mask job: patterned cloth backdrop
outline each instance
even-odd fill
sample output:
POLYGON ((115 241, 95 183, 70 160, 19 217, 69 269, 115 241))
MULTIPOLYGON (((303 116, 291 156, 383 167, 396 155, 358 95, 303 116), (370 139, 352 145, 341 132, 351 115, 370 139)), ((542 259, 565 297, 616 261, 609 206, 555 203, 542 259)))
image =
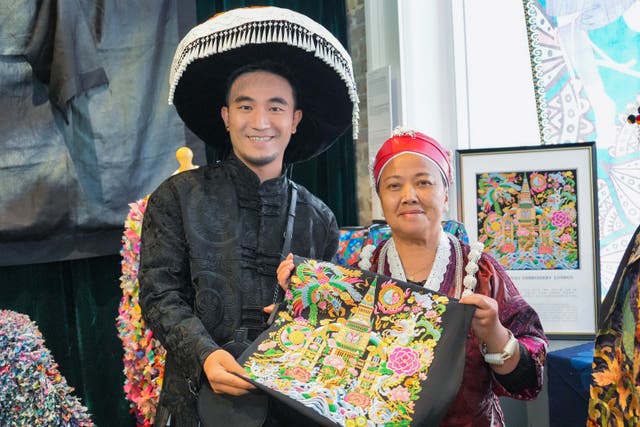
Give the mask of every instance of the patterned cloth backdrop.
MULTIPOLYGON (((344 227, 340 229, 339 240, 339 246, 334 260, 337 264, 345 266, 356 265, 360 258, 360 254, 363 248, 368 245, 372 245, 377 247, 379 243, 391 237, 391 228, 386 223, 375 223, 367 227, 344 227)), ((469 243, 468 235, 463 224, 454 220, 446 220, 442 222, 443 230, 453 235, 465 243, 469 243)))
POLYGON ((640 142, 638 125, 626 122, 629 115, 638 115, 637 107, 640 102, 640 42, 640 2, 633 0, 523 0, 533 72, 539 124, 542 144, 551 144, 596 141, 598 162, 597 171, 602 296, 610 286, 627 243, 640 221, 640 142))

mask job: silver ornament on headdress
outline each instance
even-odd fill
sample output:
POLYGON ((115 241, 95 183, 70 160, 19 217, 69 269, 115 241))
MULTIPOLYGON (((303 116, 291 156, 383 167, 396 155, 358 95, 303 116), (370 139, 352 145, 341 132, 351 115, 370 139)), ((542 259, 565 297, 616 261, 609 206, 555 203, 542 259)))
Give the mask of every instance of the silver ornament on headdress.
POLYGON ((407 127, 405 126, 399 125, 394 128, 392 132, 392 137, 397 136, 403 136, 407 135, 415 139, 415 130, 407 127))

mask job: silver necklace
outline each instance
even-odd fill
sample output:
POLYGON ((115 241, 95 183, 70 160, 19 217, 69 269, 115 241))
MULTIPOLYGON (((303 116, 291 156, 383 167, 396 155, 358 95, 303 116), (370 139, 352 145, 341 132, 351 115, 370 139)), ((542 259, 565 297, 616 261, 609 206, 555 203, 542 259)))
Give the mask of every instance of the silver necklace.
MULTIPOLYGON (((444 280, 451 253, 449 242, 445 232, 441 230, 439 234, 439 242, 434 261, 431 271, 423 286, 428 289, 438 291, 441 284, 444 280)), ((390 273, 393 278, 404 281, 407 280, 405 271, 396 248, 393 237, 390 237, 381 250, 377 273, 384 274, 385 261, 389 264, 390 273)))

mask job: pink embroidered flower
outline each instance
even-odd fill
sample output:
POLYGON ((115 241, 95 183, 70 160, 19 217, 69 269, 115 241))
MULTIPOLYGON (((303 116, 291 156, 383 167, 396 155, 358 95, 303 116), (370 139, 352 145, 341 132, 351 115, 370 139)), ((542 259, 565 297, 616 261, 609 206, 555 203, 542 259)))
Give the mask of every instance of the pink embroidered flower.
POLYGON ((553 212, 551 220, 553 225, 557 227, 558 228, 563 228, 567 226, 572 223, 570 216, 567 212, 563 211, 557 211, 553 212))
POLYGON ((398 387, 394 387, 391 391, 391 395, 390 396, 392 400, 405 402, 410 401, 411 397, 411 395, 407 388, 403 386, 396 386, 398 387))
POLYGON ((506 243, 501 246, 500 251, 503 253, 511 253, 515 252, 515 246, 511 243, 506 243))
POLYGON ((438 313, 434 310, 428 310, 428 311, 424 313, 424 317, 428 319, 430 319, 438 316, 438 313))
POLYGON ((274 341, 264 341, 266 342, 262 342, 258 347, 258 350, 261 351, 265 351, 273 348, 276 347, 276 342, 274 341))
POLYGON ((294 368, 290 368, 285 371, 285 376, 288 376, 302 382, 308 382, 311 377, 311 376, 310 372, 305 369, 298 367, 292 367, 294 368))
POLYGON ((324 365, 330 366, 335 368, 338 370, 342 370, 346 365, 346 364, 343 358, 339 356, 335 355, 329 355, 324 358, 324 365))
POLYGON ((541 254, 552 254, 553 252, 553 250, 551 246, 549 245, 540 245, 540 246, 538 249, 538 253, 541 254))
POLYGON ((395 347, 389 356, 387 367, 399 375, 405 375, 409 376, 412 375, 420 369, 420 357, 417 351, 413 350, 412 348, 402 347, 395 347))
POLYGON ((565 233, 560 236, 560 241, 562 244, 566 244, 571 242, 573 240, 571 236, 569 234, 565 233))
POLYGON ((345 396, 344 400, 352 405, 357 406, 363 408, 368 408, 370 404, 370 398, 366 395, 362 393, 356 392, 350 392, 345 396))

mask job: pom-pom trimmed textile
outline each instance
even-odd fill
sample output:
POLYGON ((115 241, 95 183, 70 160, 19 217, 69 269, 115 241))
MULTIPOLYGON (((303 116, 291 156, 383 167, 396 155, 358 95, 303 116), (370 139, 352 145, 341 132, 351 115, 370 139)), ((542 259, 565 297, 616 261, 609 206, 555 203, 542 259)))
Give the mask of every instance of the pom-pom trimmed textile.
POLYGON ((135 414, 137 426, 152 426, 163 378, 166 351, 146 326, 142 318, 138 299, 139 293, 139 284, 137 279, 139 264, 140 241, 142 221, 148 200, 148 196, 130 205, 130 210, 125 222, 122 240, 123 245, 120 253, 122 257, 121 265, 122 274, 120 279, 123 295, 120 302, 116 326, 123 345, 124 353, 123 359, 125 380, 124 389, 126 397, 131 403, 131 411, 135 414))
POLYGON ((49 350, 45 347, 43 338, 35 323, 26 315, 7 310, 0 310, 0 426, 56 426, 70 427, 94 425, 87 410, 73 394, 74 389, 67 384, 66 380, 61 374, 49 350))
MULTIPOLYGON (((446 295, 370 272, 294 256, 295 267, 285 294, 286 310, 281 311, 273 325, 259 336, 239 359, 253 384, 270 396, 290 406, 319 424, 330 426, 391 426, 438 425, 456 395, 461 381, 465 355, 465 344, 475 307, 461 304, 446 295)), ((199 393, 212 404, 208 407, 199 406, 204 425, 211 425, 223 415, 228 402, 216 409, 215 400, 205 395, 213 393, 206 383, 199 393)))

